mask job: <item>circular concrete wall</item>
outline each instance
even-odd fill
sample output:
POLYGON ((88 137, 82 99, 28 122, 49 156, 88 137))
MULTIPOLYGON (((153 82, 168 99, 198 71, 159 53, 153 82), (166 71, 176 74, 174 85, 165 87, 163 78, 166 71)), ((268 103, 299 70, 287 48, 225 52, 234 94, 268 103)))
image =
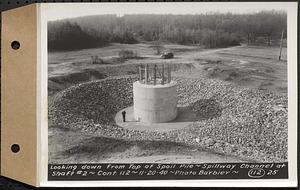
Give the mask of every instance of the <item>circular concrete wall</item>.
POLYGON ((138 81, 133 83, 134 112, 135 119, 141 122, 150 123, 158 123, 167 122, 172 120, 176 118, 177 114, 177 94, 176 90, 177 84, 175 81, 171 81, 170 83, 162 85, 158 84, 159 85, 149 85, 143 84, 138 81))

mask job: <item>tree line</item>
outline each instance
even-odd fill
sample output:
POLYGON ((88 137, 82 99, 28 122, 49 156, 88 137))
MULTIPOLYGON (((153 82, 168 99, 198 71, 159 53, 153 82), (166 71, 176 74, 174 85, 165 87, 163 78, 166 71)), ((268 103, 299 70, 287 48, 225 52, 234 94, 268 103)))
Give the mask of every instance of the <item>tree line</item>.
POLYGON ((262 12, 248 14, 216 13, 193 15, 126 15, 119 17, 116 15, 99 15, 52 21, 48 23, 48 40, 49 50, 69 50, 98 47, 106 45, 110 43, 126 43, 130 44, 148 41, 158 43, 168 42, 182 44, 203 46, 209 48, 233 46, 243 43, 250 45, 272 45, 277 43, 281 36, 282 32, 284 33, 284 38, 286 38, 287 21, 287 16, 286 12, 280 11, 260 11, 262 12))

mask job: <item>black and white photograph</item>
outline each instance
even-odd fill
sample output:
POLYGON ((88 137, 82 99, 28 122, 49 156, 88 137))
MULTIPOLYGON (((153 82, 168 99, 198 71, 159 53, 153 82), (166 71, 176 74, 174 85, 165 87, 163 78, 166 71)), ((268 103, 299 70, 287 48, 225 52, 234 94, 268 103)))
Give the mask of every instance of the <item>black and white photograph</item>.
MULTIPOLYGON (((288 84, 287 11, 278 4, 251 4, 254 6, 235 6, 217 6, 212 3, 208 4, 194 3, 138 3, 134 5, 128 3, 112 4, 101 3, 91 4, 71 5, 73 10, 49 14, 47 26, 48 68, 48 164, 141 164, 150 163, 168 166, 179 164, 204 164, 208 167, 219 168, 225 163, 243 163, 245 167, 255 168, 264 163, 288 163, 288 84)), ((264 165, 264 169, 272 166, 264 165)))

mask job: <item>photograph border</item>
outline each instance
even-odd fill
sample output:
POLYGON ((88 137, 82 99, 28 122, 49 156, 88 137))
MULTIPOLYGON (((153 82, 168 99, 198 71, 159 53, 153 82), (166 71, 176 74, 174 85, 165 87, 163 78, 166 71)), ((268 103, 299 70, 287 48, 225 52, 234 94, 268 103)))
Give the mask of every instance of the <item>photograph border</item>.
MULTIPOLYGON (((38 163, 40 170, 39 170, 41 186, 68 186, 73 187, 77 186, 88 186, 92 187, 99 186, 174 186, 186 186, 195 187, 200 186, 207 187, 211 187, 211 180, 186 180, 182 181, 174 180, 162 181, 158 180, 152 181, 147 180, 131 181, 92 181, 84 182, 84 185, 82 181, 76 182, 65 181, 61 182, 55 181, 47 182, 47 170, 45 166, 48 162, 48 158, 44 156, 48 154, 48 138, 44 138, 44 134, 48 136, 47 124, 48 114, 45 116, 48 110, 47 81, 48 83, 47 72, 47 47, 47 40, 42 40, 47 38, 47 21, 46 23, 47 17, 46 12, 47 6, 55 6, 55 4, 40 4, 39 13, 41 20, 39 20, 40 26, 40 43, 38 44, 40 48, 39 57, 41 64, 38 64, 38 97, 42 98, 38 100, 38 105, 37 114, 41 120, 38 120, 38 126, 40 136, 39 139, 41 145, 38 149, 41 154, 39 155, 42 162, 38 163)), ((289 180, 265 180, 267 179, 259 180, 233 180, 214 180, 214 185, 217 187, 251 187, 249 186, 256 187, 292 187, 297 185, 297 171, 294 169, 297 168, 297 155, 294 154, 297 152, 297 136, 295 139, 295 134, 297 134, 297 128, 291 130, 291 126, 297 126, 297 93, 296 89, 297 83, 297 64, 288 64, 288 125, 288 140, 289 180)), ((297 2, 293 3, 289 2, 288 13, 288 59, 288 63, 297 63, 297 43, 295 39, 297 36, 297 18, 297 2)), ((190 2, 194 4, 199 2, 190 2)), ((214 4, 219 2, 210 2, 214 4)))

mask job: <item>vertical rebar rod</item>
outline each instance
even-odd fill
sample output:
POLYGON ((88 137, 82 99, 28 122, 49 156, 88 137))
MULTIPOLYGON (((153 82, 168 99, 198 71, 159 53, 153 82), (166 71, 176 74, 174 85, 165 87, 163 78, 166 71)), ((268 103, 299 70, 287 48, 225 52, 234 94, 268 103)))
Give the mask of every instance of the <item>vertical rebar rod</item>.
POLYGON ((164 76, 164 65, 162 65, 162 79, 161 83, 163 86, 164 83, 164 79, 165 81, 164 76))
POLYGON ((145 84, 148 84, 149 74, 149 68, 147 63, 145 70, 145 84))
POLYGON ((171 81, 171 72, 170 63, 168 66, 168 83, 172 82, 171 81))
POLYGON ((283 39, 284 30, 282 30, 281 36, 280 47, 279 60, 281 60, 282 47, 283 39))
POLYGON ((141 84, 143 79, 142 78, 142 68, 140 64, 139 69, 139 81, 141 84))
POLYGON ((142 69, 142 80, 144 84, 145 82, 145 66, 143 64, 142 69))
POLYGON ((155 63, 154 68, 154 85, 156 85, 156 75, 157 65, 155 63))

